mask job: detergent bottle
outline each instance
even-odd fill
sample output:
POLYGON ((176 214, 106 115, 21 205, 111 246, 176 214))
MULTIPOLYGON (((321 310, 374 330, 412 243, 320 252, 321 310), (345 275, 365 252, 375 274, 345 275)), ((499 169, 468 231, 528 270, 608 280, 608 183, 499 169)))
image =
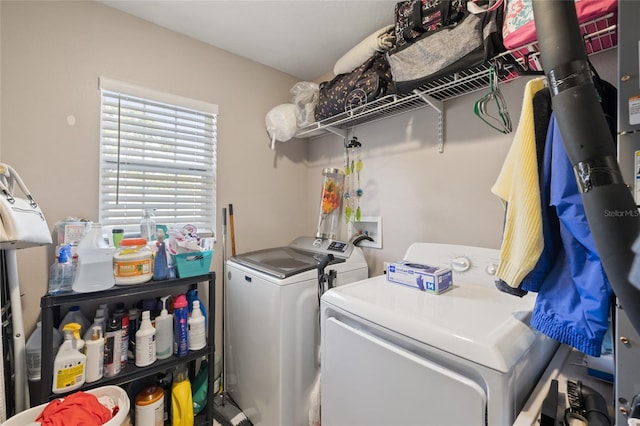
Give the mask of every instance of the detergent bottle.
MULTIPOLYGON (((38 320, 36 328, 27 341, 26 346, 27 377, 29 381, 39 381, 41 378, 41 359, 42 325, 41 321, 38 320)), ((54 357, 62 343, 63 337, 59 330, 52 327, 50 331, 53 336, 52 340, 53 344, 52 348, 54 357)))
POLYGON ((171 408, 172 426, 190 426, 194 424, 194 413, 191 386, 188 376, 188 371, 185 365, 177 366, 173 375, 173 379, 171 395, 171 408))

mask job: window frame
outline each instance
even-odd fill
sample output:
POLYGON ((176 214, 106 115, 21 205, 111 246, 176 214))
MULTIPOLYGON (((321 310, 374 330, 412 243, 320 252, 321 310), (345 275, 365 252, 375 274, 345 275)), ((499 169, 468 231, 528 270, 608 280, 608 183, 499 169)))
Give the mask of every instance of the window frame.
MULTIPOLYGON (((217 134, 218 106, 211 103, 153 90, 102 77, 99 80, 100 97, 99 208, 99 220, 106 228, 123 227, 127 234, 139 233, 139 223, 143 216, 143 208, 125 208, 122 221, 118 222, 117 215, 108 215, 109 206, 114 204, 116 199, 128 196, 130 201, 124 202, 136 206, 149 205, 152 200, 145 200, 145 193, 140 189, 137 195, 120 191, 121 182, 126 181, 132 189, 134 181, 146 183, 152 182, 159 186, 159 191, 155 195, 162 202, 170 202, 164 184, 168 181, 161 177, 158 184, 152 174, 175 176, 176 193, 193 195, 194 212, 201 213, 205 219, 196 223, 199 236, 214 236, 217 217, 217 134), (120 100, 117 111, 117 129, 113 128, 116 124, 104 116, 114 117, 107 112, 109 101, 116 98, 137 104, 130 110, 143 116, 133 118, 136 129, 136 140, 121 128, 121 122, 128 112, 120 111, 120 100), (181 129, 184 116, 190 124, 195 122, 203 128, 195 130, 197 142, 186 142, 187 138, 178 130, 174 133, 164 128, 160 137, 156 130, 143 133, 162 121, 152 112, 148 112, 147 108, 161 108, 160 118, 170 117, 164 123, 181 129), (203 152, 211 162, 203 161, 195 153, 201 149, 197 146, 202 146, 203 152), (105 164, 115 164, 113 155, 117 155, 117 166, 105 169, 105 164), (175 116, 163 114, 175 107, 175 116), (186 163, 183 148, 191 153, 186 163), (130 161, 122 162, 121 155, 129 155, 130 161), (185 185, 192 189, 181 187, 179 178, 184 179, 185 185), (144 155, 149 155, 149 164, 144 164, 144 155), (125 178, 121 173, 122 165, 126 165, 125 178), (137 160, 131 160, 131 152, 136 152, 137 160), (191 117, 198 117, 199 121, 191 121, 191 117), (123 154, 123 141, 127 148, 123 154), (172 141, 163 147, 165 141, 172 141), (166 156, 172 156, 170 161, 166 156), (178 177, 180 170, 183 174, 178 177)), ((193 223, 179 220, 179 212, 172 216, 165 210, 155 221, 160 224, 165 224, 169 227, 179 227, 193 223)))

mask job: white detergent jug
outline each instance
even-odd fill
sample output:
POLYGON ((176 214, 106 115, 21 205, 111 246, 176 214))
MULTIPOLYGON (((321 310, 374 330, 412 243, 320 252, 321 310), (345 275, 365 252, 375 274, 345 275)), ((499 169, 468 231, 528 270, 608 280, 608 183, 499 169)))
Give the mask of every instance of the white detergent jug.
POLYGON ((89 232, 80 242, 76 250, 78 258, 78 262, 76 274, 72 288, 76 292, 91 292, 104 290, 113 287, 115 283, 113 272, 113 256, 116 250, 115 248, 109 247, 104 237, 101 224, 94 223, 89 232))

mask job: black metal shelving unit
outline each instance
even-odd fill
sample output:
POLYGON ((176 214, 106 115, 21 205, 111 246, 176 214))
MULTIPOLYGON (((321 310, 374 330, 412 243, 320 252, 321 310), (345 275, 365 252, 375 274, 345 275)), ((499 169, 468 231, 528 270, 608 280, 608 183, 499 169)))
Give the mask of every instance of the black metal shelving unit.
MULTIPOLYGON (((73 305, 108 303, 136 297, 142 297, 155 294, 185 292, 189 289, 197 289, 198 283, 204 282, 208 283, 208 340, 206 348, 196 351, 191 351, 185 356, 180 357, 172 356, 163 360, 158 360, 148 367, 138 367, 128 363, 118 375, 111 377, 105 377, 95 382, 86 384, 78 390, 86 390, 107 385, 125 385, 154 375, 185 363, 189 364, 190 377, 193 381, 195 373, 195 361, 204 357, 209 360, 208 377, 209 382, 206 409, 196 417, 196 425, 211 425, 213 421, 213 411, 215 391, 213 387, 214 379, 215 299, 215 271, 204 275, 160 281, 150 281, 146 283, 127 286, 117 286, 103 291, 87 293, 72 293, 56 295, 46 295, 41 298, 42 330, 50 330, 60 322, 61 307, 73 305)), ((38 396, 35 402, 41 404, 65 395, 52 393, 54 353, 43 350, 41 356, 41 377, 38 396)), ((53 337, 51 333, 42 332, 42 348, 51 348, 53 344, 53 337)))

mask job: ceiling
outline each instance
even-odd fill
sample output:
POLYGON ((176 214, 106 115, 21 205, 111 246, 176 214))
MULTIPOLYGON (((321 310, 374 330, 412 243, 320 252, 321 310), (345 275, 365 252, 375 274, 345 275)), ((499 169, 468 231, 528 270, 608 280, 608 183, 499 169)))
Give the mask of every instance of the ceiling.
POLYGON ((386 25, 392 24, 396 0, 344 0, 340 1, 322 0, 253 1, 245 0, 226 1, 216 0, 97 0, 101 3, 201 41, 284 72, 304 81, 314 80, 333 70, 335 62, 350 49, 372 33, 386 25))

